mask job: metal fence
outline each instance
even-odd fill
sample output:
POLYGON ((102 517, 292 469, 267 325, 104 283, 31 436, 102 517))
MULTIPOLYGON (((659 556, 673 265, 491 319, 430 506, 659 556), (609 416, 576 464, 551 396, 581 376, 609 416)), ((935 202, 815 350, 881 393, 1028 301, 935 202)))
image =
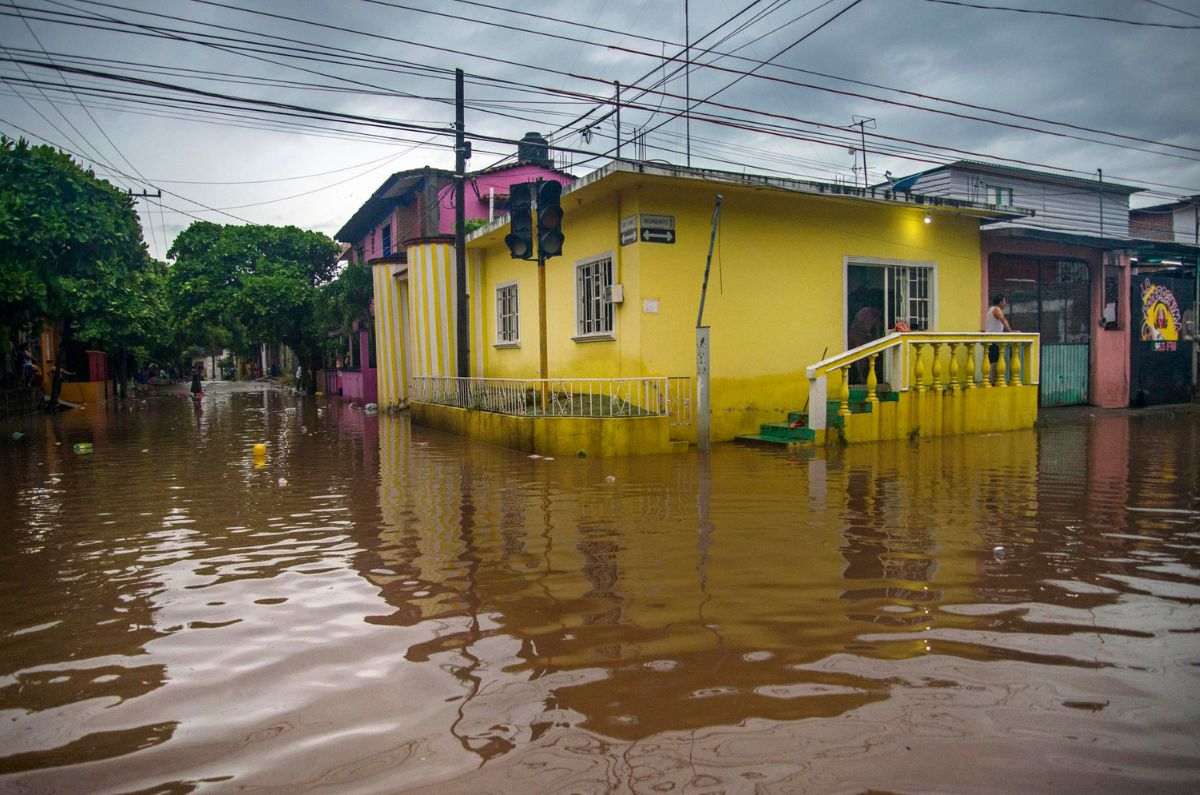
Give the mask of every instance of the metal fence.
POLYGON ((670 417, 672 424, 685 424, 691 420, 691 403, 688 378, 655 377, 633 378, 536 379, 430 377, 413 377, 410 384, 410 400, 414 401, 521 416, 542 417, 670 417))

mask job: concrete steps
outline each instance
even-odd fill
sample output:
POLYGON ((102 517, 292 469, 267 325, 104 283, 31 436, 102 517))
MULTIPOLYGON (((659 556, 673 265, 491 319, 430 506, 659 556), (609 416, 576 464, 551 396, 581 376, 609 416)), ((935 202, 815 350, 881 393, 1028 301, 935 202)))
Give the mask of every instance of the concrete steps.
MULTIPOLYGON (((760 425, 759 433, 738 436, 735 441, 748 445, 771 446, 802 444, 809 444, 815 439, 815 432, 807 426, 807 413, 802 411, 792 411, 787 413, 787 421, 783 423, 769 423, 760 425)), ((851 414, 868 414, 873 412, 873 404, 867 400, 867 388, 863 386, 851 387, 848 404, 851 414)), ((827 403, 827 425, 832 428, 843 427, 843 418, 839 413, 839 401, 830 399, 827 403)), ((880 402, 894 402, 899 400, 899 394, 881 386, 876 392, 880 402)))

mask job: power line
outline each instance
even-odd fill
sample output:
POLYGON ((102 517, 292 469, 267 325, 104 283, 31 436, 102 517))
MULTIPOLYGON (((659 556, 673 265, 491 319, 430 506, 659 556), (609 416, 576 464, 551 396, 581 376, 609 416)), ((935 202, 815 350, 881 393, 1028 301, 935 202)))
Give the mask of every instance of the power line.
MULTIPOLYGON (((96 77, 232 101, 246 105, 266 107, 285 114, 314 115, 325 121, 344 121, 368 125, 430 133, 434 128, 390 120, 384 120, 293 104, 247 98, 181 86, 174 84, 84 69, 27 61, 23 63, 96 77)), ((1022 159, 977 152, 965 149, 871 132, 871 138, 920 146, 962 155, 1060 171, 1091 175, 1091 172, 1022 159)), ((713 124, 772 133, 801 140, 810 140, 776 124, 757 124, 732 117, 715 116, 697 116, 713 124)), ((804 119, 786 114, 743 108, 739 106, 704 100, 717 107, 745 110, 763 116, 845 132, 844 127, 804 119)), ((1124 181, 1191 191, 1191 188, 1145 180, 1131 180, 1115 177, 1124 181)), ((594 96, 568 90, 542 86, 542 90, 574 96, 596 99, 594 96)), ((611 153, 598 153, 571 149, 556 145, 555 149, 586 154, 592 158, 608 156, 611 153)), ((514 143, 512 139, 481 135, 473 135, 479 140, 514 143)), ((915 157, 896 154, 902 158, 935 162, 926 157, 915 157)), ((676 98, 681 98, 669 92, 655 92, 676 98)), ((216 103, 197 101, 201 105, 220 105, 216 103)), ((845 145, 845 138, 838 139, 838 145, 845 145)), ((438 134, 453 134, 447 130, 440 130, 438 134)))
MULTIPOLYGON (((658 57, 651 53, 622 46, 585 40, 558 34, 507 25, 497 22, 427 10, 384 0, 360 0, 364 2, 393 7, 482 25, 493 26, 530 34, 549 37, 565 41, 610 49, 646 57, 658 57)), ((1141 141, 1167 147, 1186 149, 1200 153, 1200 149, 1134 137, 1108 131, 1080 128, 1073 124, 1024 115, 986 106, 974 105, 931 95, 883 86, 877 84, 865 83, 874 87, 917 96, 932 100, 966 106, 981 110, 1063 126, 1075 128, 1107 135, 1141 141)), ((1021 125, 1014 125, 1000 121, 962 114, 956 114, 932 108, 904 103, 900 103, 882 98, 850 92, 841 92, 824 86, 791 82, 790 84, 815 90, 839 93, 879 102, 898 105, 927 112, 940 113, 970 120, 1017 128, 1047 134, 1058 134, 1053 132, 1021 125)), ((717 68, 723 71, 736 72, 736 70, 712 66, 721 56, 755 63, 759 65, 767 65, 767 61, 739 56, 732 52, 722 52, 713 48, 706 48, 693 44, 694 48, 705 53, 715 54, 719 57, 707 63, 692 61, 693 67, 706 68, 717 68)), ((538 14, 499 7, 490 4, 468 0, 455 0, 455 1, 520 15, 541 18, 538 14)), ((849 78, 774 64, 770 64, 777 68, 811 74, 852 83, 863 83, 849 78)), ((596 30, 596 26, 554 18, 558 23, 596 30)), ((765 34, 769 35, 821 8, 829 3, 824 3, 788 23, 765 34)), ((1111 143, 1085 138, 1078 139, 1094 143, 1116 145, 1111 143)), ((622 33, 611 29, 599 28, 607 32, 622 33)), ((1164 5, 1153 0, 1144 0, 1159 5, 1164 5)), ((679 60, 678 53, 671 61, 679 60)), ((635 36, 635 38, 649 39, 649 37, 635 36)), ((754 75, 761 79, 767 76, 754 75)), ((1149 150, 1139 150, 1157 154, 1149 150)), ((1191 14, 1199 19, 1200 15, 1191 14)))
MULTIPOLYGON (((130 169, 145 183, 144 176, 125 155, 112 139, 107 132, 87 107, 80 102, 82 109, 113 150, 130 169)), ((23 23, 45 57, 53 64, 54 61, 29 21, 24 16, 13 0, 9 0, 9 5, 13 7, 21 18, 23 23)), ((150 208, 146 207, 146 214, 147 222, 154 246, 159 247, 158 236, 154 228, 153 219, 150 208)), ((63 84, 69 88, 69 84, 60 74, 63 84)), ((163 244, 165 247, 165 239, 166 233, 163 229, 163 244)))
MULTIPOLYGON (((248 41, 209 34, 197 34, 159 26, 148 25, 122 20, 102 14, 95 14, 89 18, 106 20, 112 23, 134 27, 153 32, 163 37, 208 47, 245 56, 277 66, 294 69, 319 76, 380 90, 388 95, 427 100, 444 104, 453 104, 453 99, 441 97, 428 97, 388 88, 374 84, 352 79, 341 75, 310 69, 292 64, 282 63, 270 59, 241 52, 236 48, 198 40, 187 37, 203 35, 215 40, 220 39, 244 42, 248 41)), ((291 37, 285 37, 213 23, 186 20, 189 24, 283 40, 293 45, 299 43, 325 50, 338 51, 342 48, 331 47, 325 43, 299 41, 291 37)), ((80 0, 86 4, 119 9, 149 16, 177 20, 174 16, 117 5, 99 0, 80 0)), ((305 51, 299 57, 293 53, 271 53, 288 57, 298 57, 309 60, 345 65, 340 61, 311 58, 311 51, 305 51)), ((523 121, 527 117, 503 112, 484 107, 476 108, 482 112, 523 121)), ((405 63, 414 68, 429 72, 449 72, 443 68, 421 65, 410 62, 397 61, 393 59, 393 63, 405 63)), ((372 63, 370 68, 377 68, 373 62, 379 60, 378 56, 356 53, 365 57, 372 63)), ((47 0, 57 5, 69 8, 73 7, 57 0, 47 0)), ((250 13, 266 13, 230 6, 230 7, 250 13)), ((45 13, 60 14, 67 17, 78 16, 51 11, 45 13)), ((281 16, 281 18, 301 22, 305 21, 281 16)), ((279 48, 279 45, 268 44, 267 46, 279 48)), ((421 75, 429 78, 433 75, 421 75)), ((413 44, 414 42, 403 42, 413 44)))
POLYGON ((1190 17, 1200 19, 1200 15, 1168 4, 1159 0, 1143 0, 1143 1, 1155 6, 1170 10, 1190 17))
MULTIPOLYGON (((1077 136, 1070 134, 1048 130, 991 119, 921 106, 853 92, 849 92, 813 84, 808 84, 772 76, 756 74, 757 70, 786 53, 790 48, 797 45, 805 39, 802 38, 765 61, 758 61, 751 70, 739 70, 726 67, 716 66, 711 63, 697 65, 738 75, 737 79, 731 82, 726 88, 736 84, 746 77, 751 76, 776 82, 792 84, 801 87, 856 97, 873 101, 905 107, 918 110, 950 116, 967 120, 1020 129, 1058 137, 1078 139, 1101 145, 1118 146, 1118 144, 1077 136)), ((245 13, 257 14, 320 27, 332 27, 337 30, 357 33, 361 35, 389 39, 394 38, 385 35, 359 31, 339 26, 329 26, 325 23, 321 23, 308 20, 304 20, 268 12, 264 12, 212 0, 191 0, 191 2, 241 11, 245 13)), ((597 45, 647 57, 657 57, 652 53, 647 53, 643 51, 612 45, 597 45)), ((578 79, 608 82, 607 80, 574 74, 560 70, 544 69, 542 71, 551 71, 578 79)), ((583 40, 577 40, 555 34, 551 34, 544 32, 538 32, 539 34, 586 44, 596 44, 583 40)), ((1200 154, 1200 149, 1158 142, 1153 142, 1158 145, 1190 150, 1200 154)), ((1138 150, 1146 153, 1172 157, 1181 157, 1183 156, 1143 149, 1138 150)), ((509 60, 510 64, 532 69, 538 69, 536 65, 522 63, 509 60)), ((689 105, 685 112, 698 105, 708 102, 711 98, 725 89, 721 90, 694 105, 689 105)), ((857 4, 859 0, 856 0, 829 20, 835 19, 850 8, 857 4)), ((388 3, 383 0, 363 0, 367 2, 388 5, 398 5, 394 3, 388 3)), ((803 14, 800 18, 829 4, 828 1, 803 14)), ((443 16, 456 16, 437 12, 428 12, 443 16)), ((674 113, 668 121, 679 117, 680 113, 674 113)), ((642 91, 643 87, 635 85, 630 87, 642 91)), ((822 28, 818 28, 806 35, 810 36, 822 28)), ((433 48, 444 50, 448 48, 435 47, 433 48)), ((685 95, 684 100, 686 104, 689 100, 685 95)), ((565 125, 558 130, 561 130, 571 125, 565 125)), ((678 54, 671 60, 678 60, 678 54)), ((738 14, 742 13, 747 9, 743 8, 738 14)), ((662 126, 661 124, 652 129, 657 129, 662 126)), ((405 43, 413 43, 400 40, 396 40, 405 43)), ((497 60, 484 56, 488 60, 497 60)), ((479 20, 468 20, 467 21, 479 22, 479 20)), ((741 110, 751 110, 753 109, 741 108, 741 110)), ((480 24, 492 24, 483 22, 480 24)), ((1122 146, 1127 149, 1131 147, 1122 146)))
MULTIPOLYGON (((848 82, 862 84, 919 97, 935 101, 948 103, 979 110, 984 110, 1011 116, 1015 118, 1023 118, 1060 126, 1092 132, 1112 137, 1116 137, 1128 140, 1135 140, 1154 144, 1160 146, 1197 152, 1200 152, 1200 149, 1143 138, 1135 136, 1130 136, 1123 134, 1110 131, 1102 130, 1055 120, 1042 118, 984 106, 961 102, 931 95, 924 94, 866 82, 853 80, 835 75, 830 75, 823 73, 806 70, 780 65, 772 65, 773 67, 795 71, 813 74, 831 79, 842 80, 848 82)), ((922 106, 903 103, 898 103, 894 101, 868 95, 855 94, 850 91, 850 96, 857 96, 865 99, 899 105, 929 112, 941 113, 951 115, 958 115, 947 111, 943 111, 922 106)), ((1007 126, 1013 126, 1022 129, 1027 129, 1045 134, 1058 135, 1063 135, 1053 131, 1039 130, 1036 128, 1030 128, 1019 125, 1011 125, 1007 123, 989 119, 962 114, 960 117, 976 121, 995 124, 1003 124, 1007 126)), ((291 17, 287 17, 283 15, 277 15, 268 14, 268 15, 301 23, 308 24, 312 24, 324 27, 329 27, 321 23, 315 23, 308 20, 301 20, 291 17)), ((234 9, 253 14, 260 13, 266 14, 268 12, 258 12, 252 9, 246 9, 236 6, 214 3, 207 3, 214 5, 221 5, 227 8, 234 9)), ((831 91, 835 93, 847 93, 826 87, 807 84, 797 84, 803 87, 826 91, 831 91)), ((657 58, 660 57, 651 53, 623 48, 627 51, 649 57, 657 58)), ((743 60, 748 60, 764 66, 767 62, 754 59, 746 59, 739 56, 728 54, 724 54, 743 60)), ((96 2, 96 0, 83 0, 96 5, 124 8, 120 6, 114 6, 108 3, 96 2)), ((473 55, 440 47, 433 47, 434 49, 452 52, 456 54, 462 54, 474 57, 473 55)), ((365 32, 351 31, 366 36, 377 36, 388 39, 394 38, 365 32)), ((515 65, 533 69, 538 67, 531 65, 514 62, 508 62, 515 65)), ((239 31, 243 33, 242 29, 234 28, 227 26, 214 26, 219 28, 239 31)), ((558 71, 559 73, 582 79, 589 79, 576 75, 571 75, 571 73, 558 71)), ((1092 139, 1082 139, 1093 143, 1104 144, 1109 142, 1096 141, 1092 139)), ((1171 156, 1167 153, 1152 152, 1151 150, 1142 150, 1149 153, 1171 156)), ((405 43, 414 44, 417 46, 431 46, 413 42, 404 42, 404 40, 397 40, 405 43)), ((504 62, 503 59, 488 58, 485 56, 480 56, 490 60, 504 62)), ((138 13, 150 14, 157 16, 167 16, 165 15, 156 15, 151 12, 138 11, 138 13)), ((767 76, 763 75, 754 75, 762 79, 772 79, 767 76)), ((203 23, 195 22, 194 24, 213 26, 212 23, 203 23)), ((613 49, 623 49, 612 45, 606 45, 613 49)), ((113 20, 125 24, 136 24, 134 23, 129 23, 118 20, 113 20)), ((333 76, 337 79, 347 79, 340 76, 333 76)), ((192 0, 195 2, 206 2, 206 0, 192 0)), ((160 28, 151 28, 157 30, 168 30, 160 28)), ((281 65, 276 62, 268 61, 270 63, 281 65)), ((560 130, 570 125, 565 125, 558 130, 560 130)), ((724 69, 723 67, 714 67, 712 68, 724 69)), ((698 46, 697 49, 705 49, 698 46)), ((828 4, 823 2, 822 6, 828 4)), ((725 69, 726 71, 737 71, 725 69)), ((674 74, 679 73, 677 69, 674 74)), ((55 4, 63 5, 60 2, 55 4)), ((598 46, 607 46, 605 45, 595 45, 598 46)), ((324 73, 318 73, 324 75, 324 73)))
MULTIPOLYGON (((706 63, 685 60, 682 65, 676 68, 669 74, 665 73, 667 60, 679 61, 682 49, 669 59, 664 52, 662 56, 656 56, 652 53, 637 52, 637 54, 661 60, 664 73, 650 85, 648 89, 656 89, 667 84, 683 70, 687 75, 698 66, 705 67, 706 63)), ((804 12, 771 30, 737 46, 732 51, 723 54, 708 63, 713 63, 721 57, 737 57, 732 54, 753 45, 765 37, 783 30, 834 2, 834 0, 824 0, 816 6, 804 12)), ((781 8, 788 3, 776 2, 771 6, 758 12, 751 18, 738 25, 738 27, 721 37, 715 44, 721 45, 781 8)), ((691 44, 691 48, 710 53, 717 51, 699 46, 701 42, 725 24, 724 22, 691 44)), ((644 127, 662 111, 662 99, 660 98, 659 107, 641 122, 644 127)), ((615 115, 614 110, 598 118, 597 124, 615 115)), ((635 101, 645 95, 648 90, 642 90, 633 98, 635 101)), ((613 49, 614 45, 603 45, 608 49, 613 49)), ((646 75, 653 75, 653 69, 646 75)))
MULTIPOLYGON (((5 119, 0 118, 0 124, 5 124, 45 143, 84 161, 91 161, 92 158, 70 149, 52 140, 5 119)), ((160 206, 165 206, 172 211, 185 215, 199 221, 209 220, 180 209, 165 204, 160 201, 160 206)), ((203 206, 199 203, 177 194, 169 194, 186 201, 203 206)), ((230 216, 248 223, 253 223, 235 216, 230 216)), ((107 167, 111 170, 117 170, 107 167)))
MULTIPOLYGON (((207 0, 193 0, 196 2, 205 2, 214 5, 221 5, 225 7, 241 10, 245 12, 254 14, 258 13, 267 14, 265 12, 260 12, 250 9, 240 9, 240 7, 234 6, 229 6, 225 4, 212 3, 207 0)), ((308 20, 295 20, 294 18, 286 17, 282 17, 282 15, 266 14, 271 16, 283 18, 307 24, 312 24, 320 26, 326 26, 322 23, 315 23, 308 20)), ((551 70, 562 74, 580 79, 585 79, 596 80, 599 78, 591 78, 587 76, 574 75, 568 72, 563 72, 560 70, 551 70)), ((531 65, 522 64, 515 62, 510 62, 516 65, 528 68, 537 68, 531 65)), ((1152 142, 1160 145, 1169 146, 1173 146, 1179 148, 1192 149, 1189 147, 1177 147, 1177 145, 1163 144, 1160 142, 1152 142)), ((881 101, 888 102, 888 100, 862 95, 866 98, 881 101)), ((377 36, 381 34, 375 34, 359 32, 361 35, 372 36, 377 36)), ((453 52, 457 52, 448 48, 434 47, 434 49, 443 50, 447 50, 453 52)), ((222 28, 236 30, 240 31, 242 29, 230 28, 228 26, 217 26, 222 28)), ((910 106, 923 110, 933 110, 917 106, 910 106)), ((805 86, 808 87, 812 87, 825 90, 825 87, 813 86, 805 86)), ((1039 131, 1049 134, 1057 134, 1052 131, 1039 131)), ((976 120, 992 122, 994 120, 978 119, 976 116, 976 120)), ((501 60, 503 63, 502 59, 487 58, 486 56, 482 56, 490 60, 501 60)), ((1105 131, 1099 131, 1103 134, 1112 134, 1105 131)), ((94 4, 107 5, 111 5, 106 3, 96 3, 94 4)), ((88 2, 93 2, 96 0, 84 0, 88 2)), ((751 109, 742 109, 745 110, 750 110, 750 112, 756 112, 751 109)), ((947 113, 944 111, 938 111, 934 110, 934 112, 938 112, 947 113)), ((1095 143, 1106 143, 1104 142, 1092 141, 1095 143)), ((1153 152, 1156 154, 1168 154, 1166 153, 1161 153, 1153 152)), ((341 79, 346 79, 339 76, 335 76, 341 79)), ((210 24, 208 23, 196 23, 199 24, 210 24)), ((141 12, 145 14, 150 12, 141 12)), ((1200 151, 1194 149, 1191 151, 1200 151)), ((393 38, 391 37, 382 37, 385 38, 393 38)), ((764 64, 767 62, 759 62, 764 64)), ((758 76, 762 78, 766 76, 758 76)), ((729 106, 721 106, 725 108, 729 106)), ((1052 121, 1049 123, 1056 123, 1052 121)), ((651 57, 657 57, 656 55, 651 57)))
POLYGON ((1105 16, 1083 14, 1079 13, 1044 9, 1035 9, 967 2, 963 0, 925 0, 925 2, 981 10, 1001 11, 1037 15, 1053 16, 1094 21, 1100 21, 1142 27, 1163 28, 1181 30, 1195 30, 1200 29, 1200 25, 1188 25, 1165 23, 1148 22, 1105 16))
MULTIPOLYGON (((721 103, 712 103, 719 107, 731 107, 736 109, 745 110, 755 113, 764 113, 760 111, 756 111, 752 109, 738 108, 738 106, 731 106, 721 103)), ((813 124, 820 126, 820 123, 807 121, 808 120, 799 119, 798 121, 802 123, 813 124)), ((570 75, 570 73, 564 73, 570 76, 577 77, 581 79, 590 79, 594 80, 598 78, 591 78, 584 76, 570 75)), ((1062 169, 1061 167, 1053 166, 1046 166, 1053 169, 1073 171, 1073 169, 1062 169)), ((513 81, 499 81, 494 78, 483 78, 486 79, 498 82, 506 82, 510 83, 513 81)), ((970 153, 976 156, 989 157, 988 155, 981 155, 978 153, 970 153)), ((914 143, 918 145, 922 145, 922 142, 916 141, 910 141, 910 143, 914 143)), ((250 13, 261 13, 246 9, 241 9, 250 13)), ((449 48, 434 47, 435 49, 444 50, 449 50, 449 48)), ((1015 161, 1010 158, 999 158, 1002 159, 1006 159, 1015 162, 1023 162, 1021 161, 1015 161)), ((522 64, 515 64, 522 66, 527 66, 527 68, 535 68, 522 64)), ((712 123, 721 123, 714 119, 712 123)), ((491 60, 502 60, 500 59, 488 58, 491 60)), ((582 96, 575 92, 574 96, 582 96)), ((1166 187, 1179 187, 1177 186, 1169 186, 1163 185, 1166 187)), ((935 147, 936 148, 948 148, 946 147, 935 147)), ((321 24, 319 23, 308 23, 311 24, 321 24)), ((657 93, 667 93, 665 92, 654 92, 657 93)), ((1032 164, 1035 165, 1045 165, 1043 164, 1032 164)), ((902 141, 907 139, 897 139, 902 141)), ((361 34, 364 35, 373 35, 371 34, 361 34)), ((966 150, 958 150, 962 152, 966 150)), ((1080 174, 1084 172, 1076 172, 1080 174)), ((278 14, 273 16, 279 16, 278 14)), ((486 58, 488 57, 484 56, 482 57, 486 58)), ((829 126, 828 124, 823 126, 829 126)), ((1160 182, 1155 184, 1161 184, 1160 182)), ((339 77, 340 79, 344 79, 339 77)))

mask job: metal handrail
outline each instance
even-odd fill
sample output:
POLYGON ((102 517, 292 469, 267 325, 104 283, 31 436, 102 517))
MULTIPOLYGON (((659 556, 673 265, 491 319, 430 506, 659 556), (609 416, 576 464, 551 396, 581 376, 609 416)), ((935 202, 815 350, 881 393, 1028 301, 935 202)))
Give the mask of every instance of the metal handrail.
POLYGON ((410 379, 410 401, 421 402, 519 416, 542 417, 581 417, 614 418, 670 417, 672 424, 690 423, 689 379, 663 376, 647 377, 531 379, 511 378, 471 378, 420 376, 410 379))

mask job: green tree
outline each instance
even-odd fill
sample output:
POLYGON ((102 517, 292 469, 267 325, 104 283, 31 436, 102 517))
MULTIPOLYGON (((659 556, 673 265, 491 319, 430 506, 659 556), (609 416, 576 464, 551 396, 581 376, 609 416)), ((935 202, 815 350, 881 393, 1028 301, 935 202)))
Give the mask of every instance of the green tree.
POLYGON ((319 353, 323 331, 317 322, 321 286, 332 278, 338 246, 326 235, 292 226, 229 225, 195 222, 177 237, 168 255, 176 258, 168 279, 170 301, 176 320, 179 338, 214 351, 223 346, 246 352, 253 343, 286 344, 299 356, 306 370, 312 368, 319 353))
POLYGON ((37 328, 46 321, 61 329, 50 406, 55 407, 60 386, 63 346, 72 339, 115 350, 119 355, 150 343, 161 331, 161 266, 149 258, 131 197, 78 165, 67 155, 50 147, 0 137, 0 324, 9 340, 18 328, 37 328))

